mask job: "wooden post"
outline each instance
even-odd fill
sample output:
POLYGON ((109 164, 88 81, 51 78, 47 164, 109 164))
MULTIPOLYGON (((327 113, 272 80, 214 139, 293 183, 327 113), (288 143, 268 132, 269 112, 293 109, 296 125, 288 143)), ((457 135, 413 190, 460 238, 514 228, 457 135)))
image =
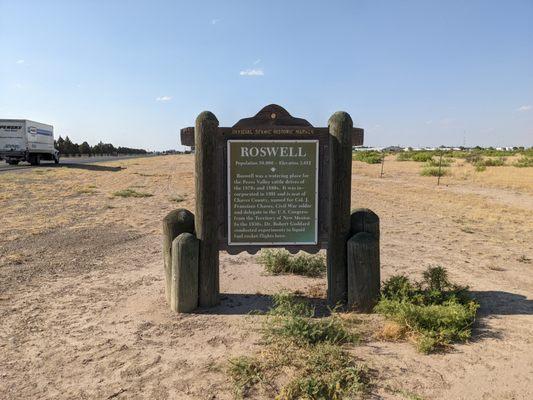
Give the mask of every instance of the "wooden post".
POLYGON ((216 136, 219 123, 215 115, 205 110, 196 118, 195 135, 195 159, 196 205, 195 220, 196 236, 200 240, 199 251, 199 305, 205 307, 215 306, 219 301, 219 254, 217 233, 219 224, 217 210, 219 199, 217 191, 218 183, 218 166, 216 148, 216 136))
POLYGON ((172 241, 172 262, 170 286, 170 306, 173 312, 193 312, 198 307, 198 269, 199 247, 199 241, 193 234, 187 233, 182 233, 172 241))
POLYGON ((354 236, 358 233, 363 232, 371 233, 379 240, 380 233, 380 229, 379 218, 373 211, 367 208, 360 208, 352 210, 350 221, 350 236, 354 236))
POLYGON ((170 288, 172 260, 171 249, 173 240, 179 235, 183 233, 194 233, 194 215, 189 211, 185 209, 176 209, 166 215, 163 220, 163 252, 165 276, 165 292, 167 301, 170 305, 170 288))
POLYGON ((348 242, 347 246, 348 268, 348 305, 358 311, 363 312, 370 312, 379 299, 380 293, 380 226, 379 217, 372 210, 365 208, 359 208, 352 211, 350 219, 350 232, 351 238, 348 242))
POLYGON ((348 272, 348 306, 360 312, 370 312, 379 299, 380 293, 380 264, 379 241, 373 234, 366 232, 361 232, 351 237, 347 244, 348 272))
POLYGON ((439 159, 438 177, 437 186, 441 185, 440 184, 441 173, 442 169, 442 165, 443 151, 441 151, 439 159))
POLYGON ((349 237, 350 229, 351 178, 352 158, 351 135, 353 123, 349 114, 345 112, 336 112, 330 117, 328 124, 330 136, 329 165, 329 225, 327 258, 328 300, 329 304, 333 306, 347 301, 347 275, 346 244, 349 237))

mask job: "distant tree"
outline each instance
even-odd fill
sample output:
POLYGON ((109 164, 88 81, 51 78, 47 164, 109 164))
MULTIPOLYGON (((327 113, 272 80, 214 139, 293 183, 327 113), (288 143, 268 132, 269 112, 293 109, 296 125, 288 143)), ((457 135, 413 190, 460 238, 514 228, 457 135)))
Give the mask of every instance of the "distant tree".
POLYGON ((102 154, 103 152, 103 148, 104 144, 100 141, 98 144, 92 147, 92 153, 95 154, 102 154))
POLYGON ((89 144, 85 141, 79 146, 79 150, 80 154, 88 155, 91 154, 91 148, 89 144))
POLYGON ((68 136, 66 136, 64 144, 64 154, 75 154, 75 147, 74 145, 68 136))
POLYGON ((147 150, 124 147, 120 147, 116 148, 113 144, 100 142, 94 146, 90 146, 86 140, 80 145, 71 141, 67 135, 64 140, 60 135, 56 141, 54 141, 55 146, 61 154, 69 155, 72 154, 83 154, 87 155, 94 154, 108 154, 112 155, 125 154, 148 154, 147 150))
POLYGON ((64 139, 60 136, 59 135, 58 139, 55 144, 56 149, 62 154, 64 154, 64 143, 65 143, 64 139))

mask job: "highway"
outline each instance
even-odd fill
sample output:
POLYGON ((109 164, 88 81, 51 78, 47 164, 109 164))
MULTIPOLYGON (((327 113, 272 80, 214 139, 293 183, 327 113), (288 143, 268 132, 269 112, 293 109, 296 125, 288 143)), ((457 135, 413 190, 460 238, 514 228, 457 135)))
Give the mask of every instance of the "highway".
POLYGON ((21 163, 18 165, 8 165, 5 161, 0 161, 0 173, 5 172, 21 172, 43 167, 64 168, 92 169, 90 165, 108 161, 116 161, 134 158, 149 157, 153 155, 134 155, 132 156, 110 156, 88 157, 71 157, 67 158, 65 157, 60 159, 60 163, 56 165, 53 161, 41 161, 41 165, 37 166, 32 166, 27 163, 21 163))

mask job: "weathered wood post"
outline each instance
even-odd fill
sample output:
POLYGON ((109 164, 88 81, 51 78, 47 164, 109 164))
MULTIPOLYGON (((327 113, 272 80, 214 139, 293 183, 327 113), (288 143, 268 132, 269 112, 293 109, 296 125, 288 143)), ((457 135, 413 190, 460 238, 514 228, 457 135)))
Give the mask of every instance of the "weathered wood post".
POLYGON ((218 181, 218 164, 216 148, 217 132, 219 122, 213 113, 204 110, 196 119, 195 132, 195 159, 196 205, 195 220, 196 236, 200 240, 199 249, 199 305, 205 307, 215 306, 219 301, 219 250, 217 240, 217 236, 219 224, 217 210, 219 197, 217 193, 218 181))
POLYGON ((353 125, 350 115, 345 112, 336 112, 330 118, 328 122, 330 140, 329 161, 329 226, 327 259, 328 301, 332 305, 347 302, 347 258, 346 247, 350 232, 351 175, 352 167, 352 157, 351 136, 353 125))
POLYGON ((189 211, 185 209, 176 209, 166 215, 163 220, 163 251, 165 275, 165 292, 167 301, 170 305, 170 295, 171 293, 170 288, 172 265, 172 241, 178 236, 183 233, 194 233, 194 215, 189 211))
POLYGON ((380 238, 379 218, 372 210, 361 208, 353 211, 350 218, 350 233, 351 237, 347 244, 347 262, 348 268, 347 272, 348 284, 348 306, 360 312, 370 312, 379 299, 380 293, 380 238))
POLYGON ((199 248, 199 242, 195 235, 188 233, 182 233, 173 240, 172 245, 172 264, 170 286, 170 306, 173 311, 186 313, 194 311, 198 306, 198 270, 199 248))
POLYGON ((352 210, 350 218, 350 236, 353 236, 361 232, 367 232, 373 234, 379 241, 380 233, 380 224, 378 215, 371 210, 367 208, 359 208, 352 210))

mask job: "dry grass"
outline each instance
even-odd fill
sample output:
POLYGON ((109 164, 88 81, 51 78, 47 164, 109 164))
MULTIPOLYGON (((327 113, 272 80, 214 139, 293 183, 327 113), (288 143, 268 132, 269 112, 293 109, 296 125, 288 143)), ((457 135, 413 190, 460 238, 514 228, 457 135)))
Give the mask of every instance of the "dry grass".
MULTIPOLYGON (((533 168, 517 168, 512 165, 521 157, 519 156, 507 157, 506 166, 488 167, 482 173, 476 172, 475 166, 462 160, 458 159, 446 168, 450 175, 441 179, 441 183, 449 185, 470 186, 473 184, 484 187, 519 190, 533 193, 533 168)), ((431 181, 426 178, 417 176, 420 172, 420 163, 412 161, 397 161, 395 156, 387 156, 385 160, 384 169, 384 177, 396 179, 396 178, 407 179, 411 182, 431 181)), ((354 173, 377 178, 380 174, 381 165, 371 165, 357 161, 353 161, 354 169, 354 173)))
MULTIPOLYGON (((0 234, 1 240, 11 240, 27 235, 36 235, 49 230, 97 225, 103 223, 117 223, 159 233, 159 223, 165 214, 176 207, 176 203, 168 200, 172 197, 178 197, 183 189, 190 190, 194 185, 192 164, 193 156, 166 156, 115 161, 96 164, 103 167, 123 167, 119 170, 101 168, 96 170, 69 168, 50 168, 42 167, 37 170, 10 172, 3 172, 0 176, 0 200, 2 204, 0 234), (131 199, 112 196, 116 192, 133 187, 143 187, 142 192, 152 194, 152 197, 131 199)), ((190 196, 179 203, 179 207, 194 209, 194 196, 190 196)))
POLYGON ((386 321, 383 325, 381 329, 376 335, 377 338, 382 340, 391 341, 396 342, 394 341, 399 341, 404 339, 406 334, 406 328, 403 326, 393 321, 386 321))

